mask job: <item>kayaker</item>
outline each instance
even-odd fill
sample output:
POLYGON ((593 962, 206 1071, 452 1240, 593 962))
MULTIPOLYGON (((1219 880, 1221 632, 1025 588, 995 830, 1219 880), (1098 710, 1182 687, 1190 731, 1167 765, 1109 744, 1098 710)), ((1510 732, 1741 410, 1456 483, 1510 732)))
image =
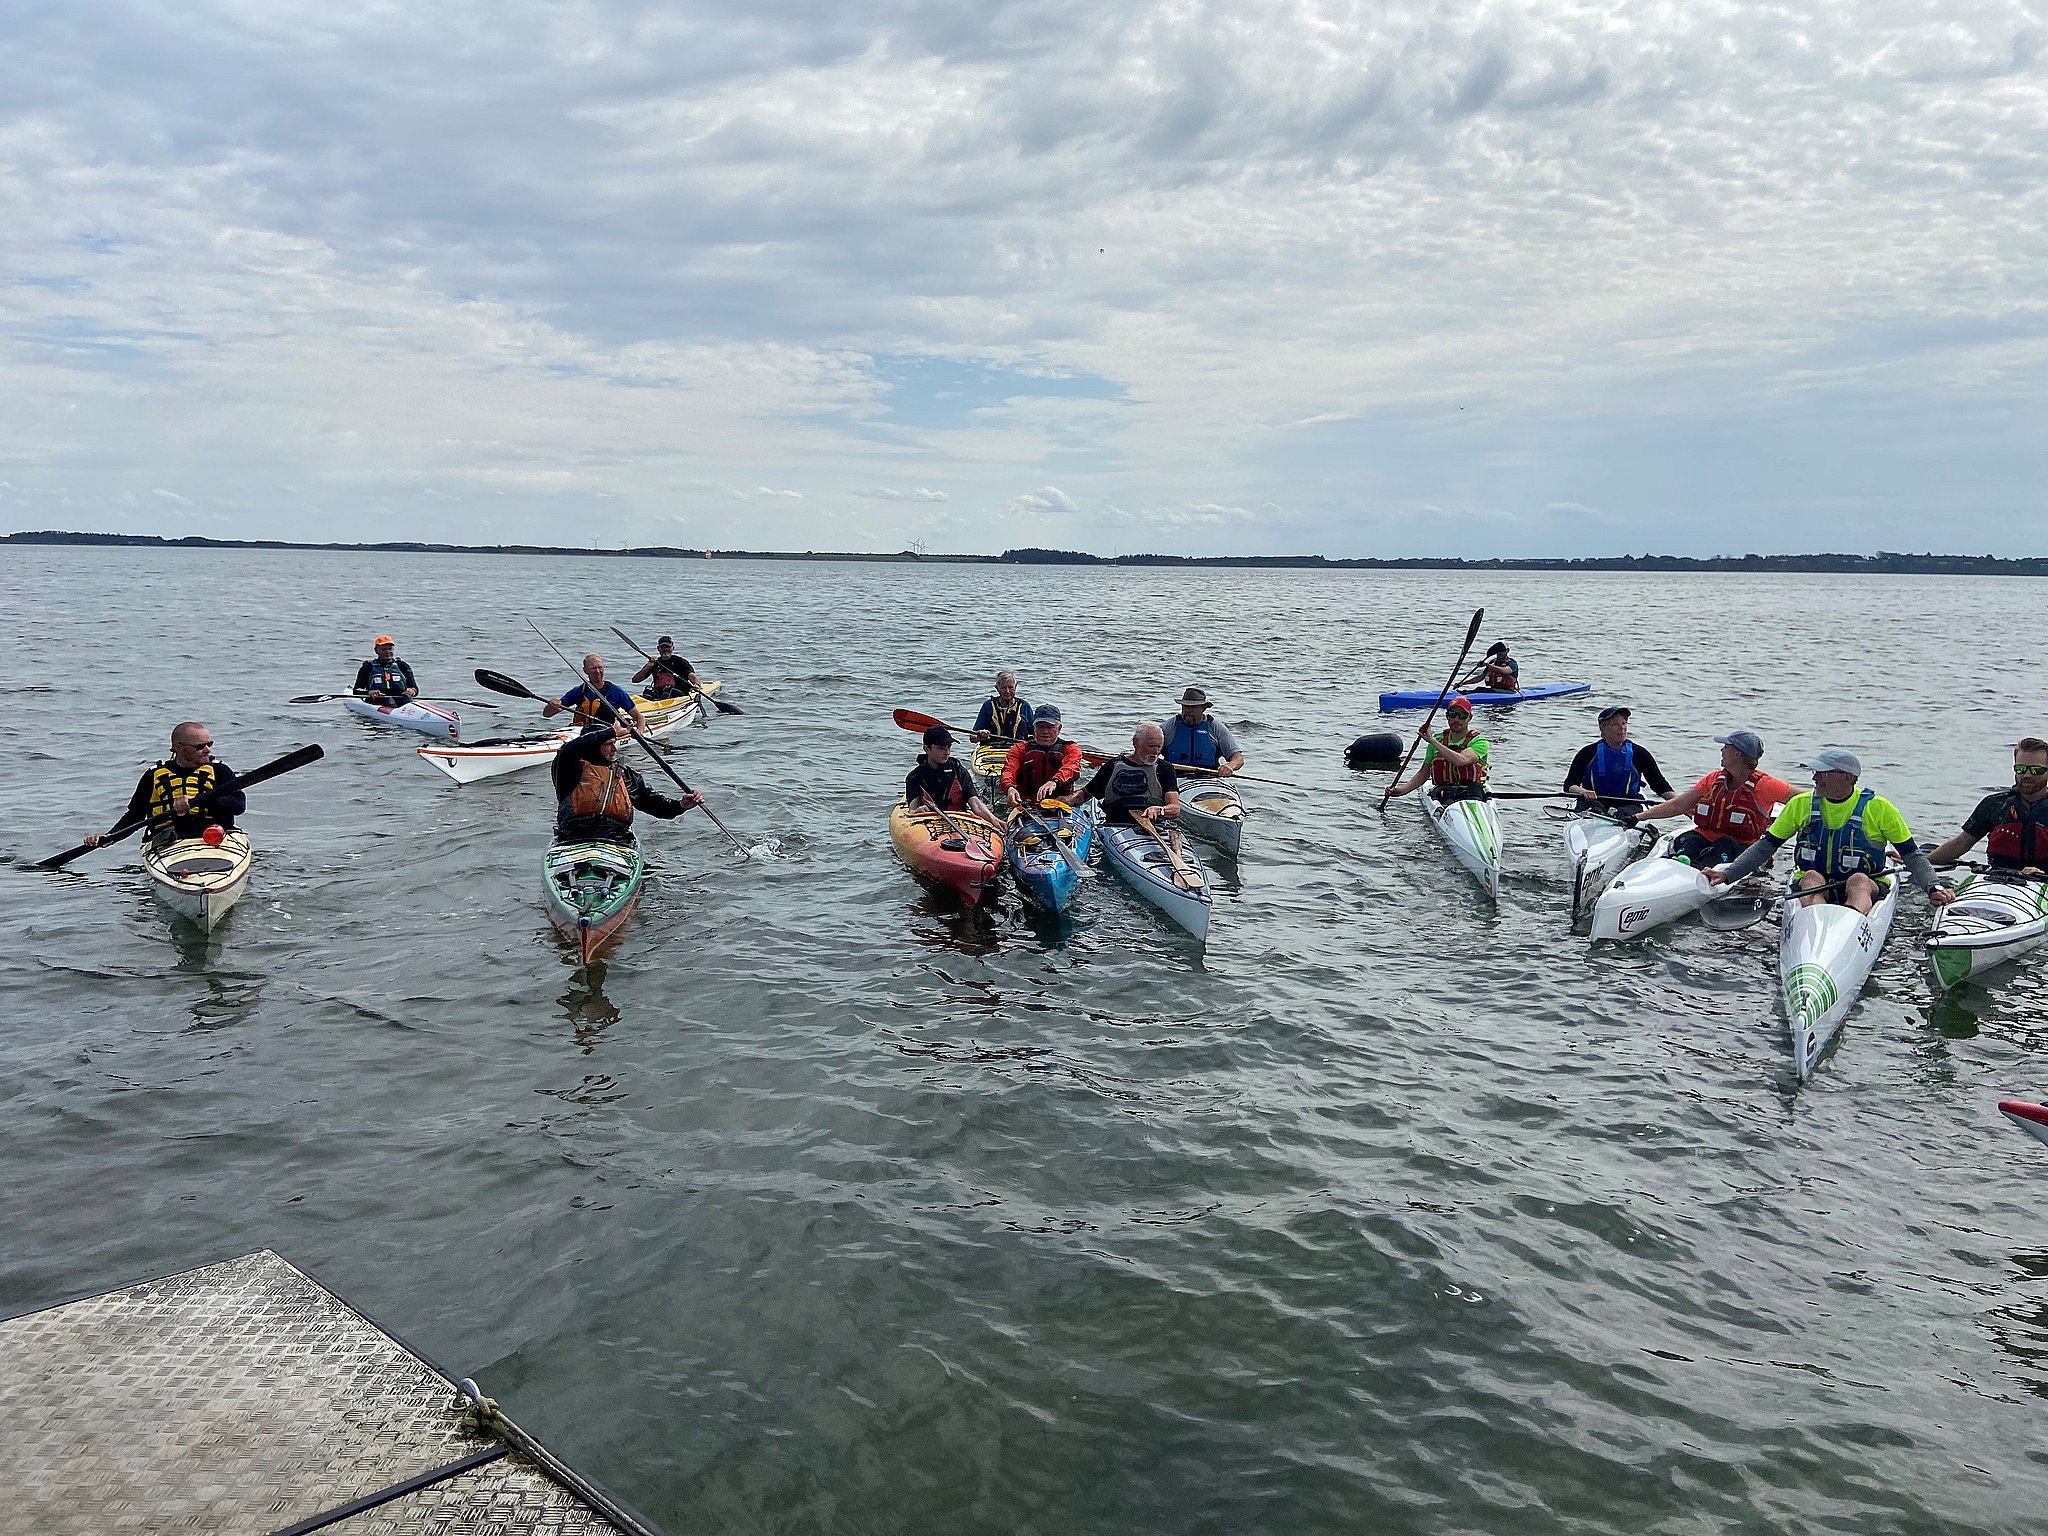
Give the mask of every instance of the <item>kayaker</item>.
POLYGON ((550 767, 557 801, 556 840, 567 842, 600 840, 629 845, 635 840, 630 825, 635 809, 661 819, 671 819, 702 803, 702 797, 694 792, 679 800, 653 790, 636 770, 617 760, 618 740, 630 734, 623 719, 609 725, 592 728, 567 741, 557 752, 550 767))
POLYGON ((1794 794, 1759 840, 1728 864, 1701 872, 1709 883, 1718 886, 1738 882, 1762 868, 1786 842, 1795 840, 1796 889, 1806 892, 1801 905, 1812 906, 1827 901, 1869 914, 1890 883, 1883 874, 1888 846, 1899 854, 1917 887, 1938 907, 1953 899, 1953 889, 1939 885, 1926 853, 1917 846, 1901 813, 1892 803, 1867 789, 1858 790, 1861 761, 1844 748, 1822 748, 1806 766, 1812 772, 1815 789, 1794 794))
POLYGON ((1077 792, 1072 803, 1078 806, 1091 798, 1101 800, 1106 821, 1111 824, 1155 823, 1159 817, 1177 817, 1180 807, 1174 766, 1164 758, 1164 733, 1158 725, 1146 723, 1135 730, 1130 751, 1104 761, 1089 782, 1077 792))
POLYGON ((1564 778, 1564 792, 1579 799, 1583 809, 1630 810, 1641 804, 1646 783, 1661 796, 1670 797, 1675 793, 1647 747, 1628 739, 1631 712, 1625 705, 1603 708, 1598 715, 1600 738, 1579 750, 1564 778))
POLYGON ((412 669, 395 653, 395 642, 390 635, 378 635, 373 642, 374 659, 361 664, 352 691, 372 704, 387 706, 401 705, 417 697, 418 690, 412 669))
POLYGON ((2014 785, 1985 797, 1964 821, 1962 831, 1930 852, 1929 859, 1935 865, 1952 865, 1980 840, 1988 837, 1986 855, 1991 868, 2036 876, 2048 873, 2048 740, 2030 736, 2018 741, 2013 754, 2014 785))
POLYGON ((1028 740, 1034 715, 1033 709, 1018 693, 1018 681, 1014 671, 1004 670, 995 675, 994 694, 982 703, 970 735, 977 742, 996 740, 1010 742, 1028 740))
POLYGON ((1014 745, 1007 754, 999 782, 1012 807, 1022 807, 1028 799, 1037 802, 1069 798, 1078 785, 1083 763, 1079 744, 1062 739, 1062 713, 1056 705, 1040 705, 1034 710, 1031 739, 1014 745))
POLYGON ((587 681, 544 706, 543 716, 552 716, 566 709, 573 709, 576 724, 582 726, 605 722, 611 717, 604 706, 630 716, 635 726, 640 726, 642 721, 632 696, 617 685, 606 681, 604 660, 594 652, 583 657, 582 668, 587 681))
POLYGON ((1160 723, 1165 744, 1164 755, 1175 767, 1193 767, 1211 770, 1219 776, 1230 776, 1243 768, 1244 755, 1227 726, 1210 718, 1211 701, 1202 687, 1190 685, 1183 691, 1178 714, 1160 723))
POLYGON ((1459 683, 1460 688, 1476 686, 1486 691, 1516 693, 1521 691, 1519 680, 1519 664, 1511 655, 1507 642, 1495 641, 1487 650, 1481 663, 1459 683))
POLYGON ((1755 732, 1740 730, 1714 738, 1721 747, 1721 767, 1701 777, 1694 786, 1638 812, 1636 821, 1651 821, 1690 814, 1695 824, 1673 841, 1672 857, 1704 869, 1737 857, 1761 837, 1775 814, 1796 793, 1790 784, 1758 769, 1765 745, 1755 732))
POLYGON ((1442 733, 1433 733, 1426 723, 1417 733, 1424 744, 1423 760, 1409 780, 1389 790, 1389 797, 1406 796, 1428 780, 1433 794, 1442 802, 1484 795, 1489 766, 1490 747, 1486 738, 1470 734, 1472 706, 1461 694, 1450 699, 1445 708, 1446 725, 1442 733))
POLYGON ((643 696, 650 699, 666 699, 686 696, 697 691, 699 687, 697 676, 689 660, 675 653, 672 637, 663 634, 657 641, 657 654, 637 670, 630 679, 633 683, 648 682, 643 696))
POLYGON ((1000 820, 976 792, 972 774, 952 756, 953 736, 944 726, 932 726, 923 733, 924 751, 905 780, 905 802, 910 810, 942 809, 948 812, 968 811, 999 825, 1000 820))
MULTIPOLYGON (((235 816, 246 813, 246 795, 235 786, 234 770, 213 757, 213 734, 202 722, 186 721, 174 727, 170 740, 170 758, 145 770, 126 809, 116 823, 116 829, 149 818, 151 840, 164 841, 201 836, 209 825, 233 831, 235 816), (211 796, 204 808, 196 805, 201 796, 211 796)), ((92 833, 83 840, 88 847, 97 847, 110 833, 92 833)))

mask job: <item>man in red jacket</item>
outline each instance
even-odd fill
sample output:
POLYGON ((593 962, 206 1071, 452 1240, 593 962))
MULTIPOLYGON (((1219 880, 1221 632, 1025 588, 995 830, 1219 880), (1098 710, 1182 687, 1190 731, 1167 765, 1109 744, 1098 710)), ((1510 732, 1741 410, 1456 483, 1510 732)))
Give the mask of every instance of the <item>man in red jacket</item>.
POLYGON ((1029 799, 1039 802, 1070 797, 1078 783, 1082 767, 1082 754, 1079 744, 1061 739, 1062 717, 1057 705, 1040 705, 1034 711, 1030 739, 1016 744, 1008 752, 999 782, 1011 806, 1021 808, 1029 799))

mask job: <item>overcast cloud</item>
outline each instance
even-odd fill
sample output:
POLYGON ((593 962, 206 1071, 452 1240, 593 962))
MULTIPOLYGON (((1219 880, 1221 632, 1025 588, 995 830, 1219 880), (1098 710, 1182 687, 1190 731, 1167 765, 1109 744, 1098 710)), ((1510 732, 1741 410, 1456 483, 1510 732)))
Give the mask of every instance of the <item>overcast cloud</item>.
POLYGON ((225 536, 984 551, 1025 544, 1124 552, 1519 555, 1909 549, 2048 554, 2040 503, 2048 409, 2048 21, 2015 0, 1839 3, 1141 3, 649 4, 604 0, 419 5, 28 0, 0 14, 0 525, 225 536))

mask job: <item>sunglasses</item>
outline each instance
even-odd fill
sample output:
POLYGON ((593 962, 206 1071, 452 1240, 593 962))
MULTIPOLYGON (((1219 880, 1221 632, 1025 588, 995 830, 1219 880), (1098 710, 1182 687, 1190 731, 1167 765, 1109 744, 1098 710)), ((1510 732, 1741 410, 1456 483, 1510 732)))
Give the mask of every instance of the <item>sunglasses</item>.
POLYGON ((2015 775, 2030 777, 2048 776, 2048 765, 2014 764, 2013 770, 2015 775))

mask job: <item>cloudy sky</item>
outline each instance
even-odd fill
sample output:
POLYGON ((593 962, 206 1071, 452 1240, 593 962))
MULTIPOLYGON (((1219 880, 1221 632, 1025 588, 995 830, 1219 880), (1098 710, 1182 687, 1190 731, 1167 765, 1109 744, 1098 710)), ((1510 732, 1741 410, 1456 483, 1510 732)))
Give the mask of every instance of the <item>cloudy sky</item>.
POLYGON ((1909 549, 2048 554, 2048 12, 2022 0, 1733 4, 1720 1, 904 0, 900 3, 377 0, 13 0, 0 21, 0 526, 269 537, 989 551, 1025 544, 1119 552, 1523 555, 1909 549))

